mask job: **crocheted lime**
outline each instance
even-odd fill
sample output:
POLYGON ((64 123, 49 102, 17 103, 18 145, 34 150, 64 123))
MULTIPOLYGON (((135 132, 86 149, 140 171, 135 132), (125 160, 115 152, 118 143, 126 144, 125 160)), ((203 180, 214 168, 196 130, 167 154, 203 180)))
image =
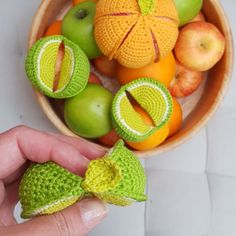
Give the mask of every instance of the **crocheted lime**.
POLYGON ((139 161, 133 153, 124 146, 124 142, 120 140, 106 155, 104 158, 91 161, 84 179, 81 177, 71 173, 58 165, 52 162, 41 164, 32 164, 25 173, 20 184, 19 195, 23 210, 22 215, 23 218, 27 218, 38 215, 51 214, 67 207, 85 197, 95 196, 106 202, 117 205, 124 206, 132 204, 135 201, 146 201, 146 196, 144 193, 146 180, 143 168, 139 161))
POLYGON ((156 131, 165 125, 169 120, 173 110, 172 105, 172 98, 167 88, 161 83, 157 81, 153 80, 149 78, 141 78, 127 84, 120 89, 116 95, 113 101, 112 108, 112 118, 114 126, 116 131, 124 140, 132 142, 139 142, 144 140, 156 131), (133 102, 138 103, 147 113, 153 121, 154 125, 152 126, 145 123, 140 114, 136 112, 132 104, 133 102))
POLYGON ((50 36, 37 41, 29 51, 26 60, 26 64, 25 66, 27 75, 29 79, 33 84, 36 88, 46 95, 53 98, 65 98, 74 96, 84 89, 88 81, 90 69, 90 66, 88 58, 80 47, 63 36, 50 36))
POLYGON ((56 164, 52 162, 49 162, 44 164, 33 164, 28 168, 23 177, 21 181, 19 192, 20 200, 23 209, 22 216, 24 218, 28 218, 40 214, 49 214, 61 210, 75 202, 80 199, 85 195, 85 191, 81 188, 82 178, 73 174, 56 164))
POLYGON ((145 201, 147 197, 144 193, 145 189, 146 179, 143 167, 139 161, 136 157, 134 153, 124 146, 124 143, 121 139, 106 155, 103 159, 92 161, 85 175, 85 179, 83 183, 82 182, 82 187, 89 192, 91 192, 96 196, 106 202, 117 205, 124 206, 132 204, 132 202, 137 201, 145 201))
POLYGON ((173 0, 103 0, 99 0, 97 4, 94 27, 95 27, 94 33, 97 44, 102 52, 111 59, 113 58, 118 60, 123 66, 130 68, 137 68, 142 67, 167 56, 175 46, 178 35, 178 26, 179 24, 178 13, 173 0))

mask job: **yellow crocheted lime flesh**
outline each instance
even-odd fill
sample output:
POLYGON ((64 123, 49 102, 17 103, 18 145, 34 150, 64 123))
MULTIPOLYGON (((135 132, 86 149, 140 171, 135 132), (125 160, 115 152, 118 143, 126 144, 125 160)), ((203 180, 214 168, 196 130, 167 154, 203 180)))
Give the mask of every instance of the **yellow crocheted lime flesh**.
POLYGON ((73 73, 74 63, 73 57, 74 58, 73 52, 69 47, 65 47, 65 53, 62 64, 60 76, 59 82, 58 86, 57 91, 61 91, 66 87, 70 80, 73 73))
POLYGON ((178 37, 178 31, 179 22, 177 9, 173 0, 118 0, 99 0, 97 4, 94 27, 94 33, 97 44, 102 52, 111 59, 114 58, 118 60, 123 66, 130 68, 137 68, 145 66, 155 61, 157 61, 163 58, 171 52, 175 45, 178 37))
POLYGON ((169 92, 165 86, 159 82, 153 80, 149 78, 140 78, 122 87, 118 92, 115 97, 113 101, 112 108, 112 117, 114 126, 117 132, 124 140, 134 142, 138 142, 144 140, 157 130, 166 124, 169 120, 172 113, 172 98, 169 92), (147 113, 153 120, 154 126, 148 125, 144 121, 139 113, 134 109, 133 104, 138 103, 147 113))
POLYGON ((148 133, 153 127, 150 126, 145 123, 142 118, 140 114, 136 112, 131 103, 124 92, 124 93, 120 98, 119 106, 117 106, 117 113, 120 117, 120 119, 124 120, 124 125, 132 132, 137 133, 137 135, 144 135, 148 133))
POLYGON ((142 193, 144 192, 146 179, 143 169, 140 163, 131 151, 124 146, 124 142, 120 140, 107 154, 103 159, 92 161, 91 162, 86 173, 84 183, 83 181, 82 186, 86 191, 91 192, 96 196, 102 200, 115 205, 126 206, 131 204, 135 201, 146 201, 146 196, 142 193))
POLYGON ((71 196, 73 197, 68 197, 64 199, 62 199, 49 205, 47 205, 43 208, 42 209, 38 209, 34 214, 35 215, 39 215, 37 214, 43 215, 48 214, 52 214, 56 212, 60 211, 73 204, 79 200, 79 197, 75 196, 77 197, 71 196))
POLYGON ((53 91, 53 85, 55 74, 55 66, 59 48, 61 41, 57 40, 55 40, 47 43, 42 51, 41 55, 39 57, 39 65, 38 69, 39 73, 38 77, 39 77, 41 82, 43 86, 52 91, 53 91))
MULTIPOLYGON (((38 78, 39 76, 41 83, 42 81, 42 85, 53 92, 55 73, 55 66, 58 54, 59 47, 61 43, 61 41, 52 41, 45 45, 44 49, 43 49, 40 57, 39 58, 39 73, 38 78)), ((59 82, 57 88, 58 89, 54 92, 59 92, 63 90, 67 85, 68 84, 73 73, 74 61, 74 57, 73 52, 69 47, 65 47, 65 52, 64 57, 62 63, 59 82)))
POLYGON ((154 84, 146 83, 148 82, 144 82, 137 85, 134 85, 128 88, 127 89, 127 90, 135 99, 139 104, 150 116, 154 122, 157 127, 158 127, 163 124, 163 120, 166 120, 170 110, 169 106, 171 106, 170 102, 169 101, 169 97, 167 93, 163 92, 163 88, 154 84))
POLYGON ((121 179, 122 178, 120 169, 116 167, 117 166, 113 163, 105 159, 100 159, 102 160, 96 160, 92 162, 91 163, 87 172, 86 173, 86 177, 82 185, 84 189, 89 192, 98 193, 110 190, 117 186, 121 179))

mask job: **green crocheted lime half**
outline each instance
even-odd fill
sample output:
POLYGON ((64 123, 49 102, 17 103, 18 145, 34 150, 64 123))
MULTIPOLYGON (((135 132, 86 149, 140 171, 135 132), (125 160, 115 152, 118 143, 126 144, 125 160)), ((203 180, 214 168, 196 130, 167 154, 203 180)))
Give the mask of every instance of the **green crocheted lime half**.
POLYGON ((29 51, 26 60, 26 64, 25 66, 27 75, 29 79, 33 84, 36 88, 46 95, 53 98, 66 98, 71 97, 77 95, 80 91, 84 89, 88 82, 89 75, 90 71, 90 66, 88 58, 80 47, 74 43, 63 36, 50 36, 37 41, 29 51))
POLYGON ((153 80, 149 78, 140 78, 122 87, 118 92, 115 97, 113 101, 112 108, 112 117, 114 126, 118 134, 124 139, 128 141, 134 142, 138 142, 142 141, 148 137, 156 131, 165 125, 169 120, 172 113, 172 98, 168 90, 164 85, 157 81, 153 80), (152 119, 154 124, 153 126, 146 124, 140 114, 136 112, 134 108, 133 109, 132 99, 142 107, 152 119))
POLYGON ((23 218, 29 218, 36 215, 50 214, 63 209, 72 204, 80 199, 85 195, 85 191, 81 188, 82 178, 73 174, 56 164, 52 162, 41 164, 33 164, 28 168, 23 177, 21 181, 19 192, 20 201, 22 205, 23 210, 22 215, 23 218))
POLYGON ((139 161, 134 154, 134 153, 124 146, 124 143, 121 139, 109 152, 104 159, 92 161, 90 164, 86 173, 84 182, 81 184, 86 191, 91 192, 96 196, 106 202, 116 205, 124 206, 132 204, 132 202, 137 201, 145 201, 147 198, 144 193, 145 189, 146 179, 143 167, 142 166, 139 161))
POLYGON ((91 161, 87 170, 84 178, 73 174, 56 164, 52 162, 41 164, 33 164, 28 168, 23 177, 20 184, 19 193, 20 201, 23 209, 22 216, 24 218, 29 218, 38 215, 51 214, 61 210, 69 206, 85 197, 90 197, 95 196, 106 202, 117 205, 124 206, 132 204, 135 201, 145 201, 147 197, 144 193, 146 181, 144 170, 134 153, 124 146, 124 143, 121 139, 106 155, 106 156, 101 159, 91 161))

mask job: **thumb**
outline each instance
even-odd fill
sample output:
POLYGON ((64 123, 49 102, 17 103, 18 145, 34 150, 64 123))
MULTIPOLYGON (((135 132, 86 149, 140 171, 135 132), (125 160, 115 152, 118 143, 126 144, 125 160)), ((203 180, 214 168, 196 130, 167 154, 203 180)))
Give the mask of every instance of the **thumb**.
POLYGON ((86 199, 75 204, 62 211, 56 213, 52 215, 43 216, 37 217, 25 223, 15 226, 11 226, 8 230, 8 235, 19 235, 29 236, 27 235, 42 236, 46 235, 53 236, 60 236, 58 235, 67 236, 82 236, 86 234, 91 230, 99 223, 101 222, 103 218, 107 215, 108 210, 105 204, 99 200, 95 199, 86 199))

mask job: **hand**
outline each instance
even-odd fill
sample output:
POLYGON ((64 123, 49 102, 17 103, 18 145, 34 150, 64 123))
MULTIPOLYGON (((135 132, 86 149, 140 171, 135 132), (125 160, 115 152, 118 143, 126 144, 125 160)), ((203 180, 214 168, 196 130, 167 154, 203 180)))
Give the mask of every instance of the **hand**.
POLYGON ((22 224, 17 224, 14 218, 13 213, 14 208, 18 200, 18 189, 20 180, 30 161, 41 163, 49 161, 53 161, 57 163, 72 172, 79 175, 83 175, 88 165, 90 159, 94 159, 103 156, 104 152, 98 149, 96 145, 86 143, 82 140, 55 134, 44 133, 25 127, 21 126, 0 134, 0 235, 25 235, 23 236, 32 235, 36 236, 47 235, 51 236, 66 235, 72 235, 81 236, 86 234, 106 216, 107 212, 105 205, 101 201, 94 199, 84 200, 73 205, 62 211, 52 215, 35 217, 35 218, 22 224))

